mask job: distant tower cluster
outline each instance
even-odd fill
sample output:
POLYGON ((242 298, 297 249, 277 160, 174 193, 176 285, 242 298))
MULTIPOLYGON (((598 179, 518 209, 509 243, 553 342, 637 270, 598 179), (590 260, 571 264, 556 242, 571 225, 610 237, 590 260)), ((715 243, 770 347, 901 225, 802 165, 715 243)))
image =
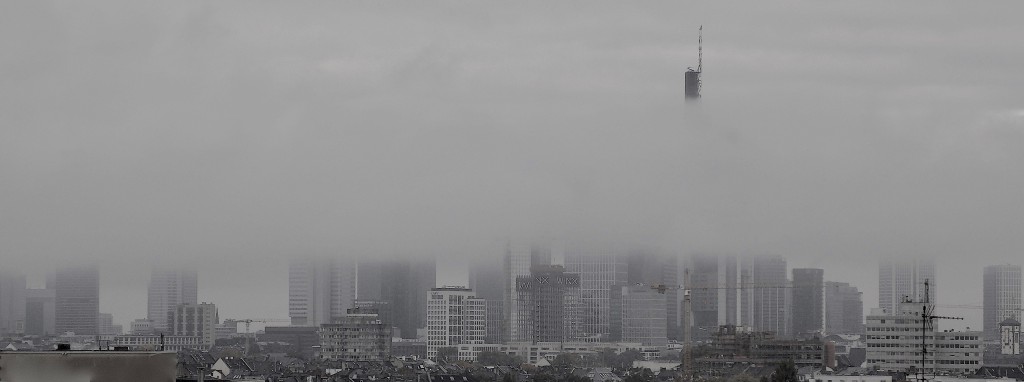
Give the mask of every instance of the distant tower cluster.
POLYGON ((698 65, 696 69, 690 67, 685 74, 685 97, 688 99, 696 99, 700 98, 702 65, 702 25, 699 29, 698 44, 698 65))

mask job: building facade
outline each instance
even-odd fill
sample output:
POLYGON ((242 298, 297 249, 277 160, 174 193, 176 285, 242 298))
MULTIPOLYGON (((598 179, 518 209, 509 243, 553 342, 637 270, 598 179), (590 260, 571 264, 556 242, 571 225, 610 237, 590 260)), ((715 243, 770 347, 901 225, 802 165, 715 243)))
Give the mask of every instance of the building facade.
POLYGON ((78 335, 98 335, 99 299, 99 269, 95 266, 72 266, 58 269, 54 277, 55 291, 55 329, 58 334, 72 332, 78 335))
POLYGON ((201 337, 197 336, 151 335, 122 335, 113 337, 112 346, 126 346, 135 351, 177 351, 189 349, 203 350, 207 348, 201 337))
POLYGON ((551 265, 552 258, 550 249, 539 245, 508 241, 504 249, 502 277, 503 289, 503 309, 508 320, 502 325, 507 332, 502 335, 503 341, 531 341, 530 332, 521 332, 519 323, 530 318, 521 315, 529 311, 528 306, 519 300, 520 296, 516 286, 520 277, 529 277, 531 268, 535 266, 551 265))
POLYGON ((418 335, 418 330, 426 327, 426 302, 424 297, 431 288, 436 286, 436 263, 434 258, 361 259, 358 264, 359 274, 359 299, 381 301, 386 302, 389 306, 389 319, 393 327, 397 328, 396 337, 415 339, 418 335))
POLYGON ((55 326, 55 289, 27 289, 25 303, 25 334, 29 335, 48 336, 56 335, 55 326))
POLYGON ((891 312, 883 308, 875 309, 867 318, 866 330, 867 356, 866 367, 885 371, 908 372, 913 368, 919 372, 923 369, 926 374, 933 375, 939 374, 970 375, 983 365, 983 331, 940 331, 935 322, 922 326, 921 311, 928 304, 912 302, 898 304, 897 311, 891 312), (921 360, 922 332, 925 339, 927 353, 923 365, 921 360))
POLYGON ((459 287, 442 287, 432 289, 427 297, 427 358, 436 359, 439 348, 456 347, 461 344, 483 343, 486 335, 486 300, 477 298, 471 289, 459 287))
POLYGON ((516 315, 518 321, 515 323, 518 334, 530 340, 516 342, 556 342, 579 341, 581 337, 582 313, 580 306, 580 278, 578 274, 567 273, 563 266, 534 266, 530 276, 520 276, 517 281, 517 291, 520 311, 516 315))
POLYGON ((829 281, 825 283, 825 333, 830 334, 860 334, 864 332, 864 326, 863 321, 864 313, 862 295, 858 288, 847 283, 829 281))
POLYGON ((391 327, 383 322, 374 310, 368 309, 353 308, 346 311, 346 315, 339 319, 337 323, 321 325, 320 334, 321 358, 331 360, 346 362, 366 361, 373 362, 385 362, 391 357, 391 327))
POLYGON ((886 309, 891 312, 897 311, 900 303, 907 300, 936 303, 936 275, 934 262, 926 259, 892 260, 880 260, 879 269, 879 308, 886 309), (929 292, 925 295, 926 280, 928 285, 929 292))
POLYGON ((689 285, 691 289, 692 339, 697 340, 704 340, 721 325, 738 325, 738 299, 739 295, 738 264, 736 257, 728 256, 695 255, 690 257, 687 267, 686 275, 690 278, 689 285))
POLYGON ((25 332, 26 318, 26 280, 24 274, 9 270, 0 270, 0 335, 5 335, 20 334, 25 332))
MULTIPOLYGON (((679 275, 679 262, 677 257, 653 251, 634 251, 627 256, 627 284, 637 284, 675 286, 682 284, 679 275)), ((679 313, 680 303, 679 299, 680 293, 678 288, 667 288, 663 291, 665 296, 666 333, 669 340, 676 340, 681 338, 681 322, 679 313)))
POLYGON ((348 309, 352 308, 355 297, 356 270, 354 261, 330 258, 295 258, 289 261, 289 315, 292 325, 303 326, 319 326, 333 321, 342 317, 348 309))
POLYGON ((632 284, 630 285, 617 285, 612 287, 610 298, 610 340, 614 342, 638 342, 646 346, 665 346, 668 342, 667 326, 665 322, 667 318, 665 311, 667 295, 660 293, 646 284, 632 284))
POLYGON ((1022 304, 1022 269, 1020 265, 992 265, 984 268, 983 279, 983 328, 986 340, 992 341, 1000 339, 1000 323, 1009 318, 1020 319, 1022 304))
POLYGON ((215 305, 210 303, 202 303, 200 304, 180 304, 174 307, 168 314, 167 320, 170 332, 176 336, 196 336, 201 337, 204 346, 208 349, 214 346, 217 335, 217 326, 219 323, 219 318, 217 309, 215 305))
POLYGON ((610 295, 612 286, 626 284, 628 280, 628 264, 626 260, 626 256, 613 249, 605 248, 590 248, 579 246, 572 246, 565 255, 565 272, 579 275, 579 301, 580 337, 586 341, 605 342, 610 335, 610 295))
POLYGON ((154 268, 151 272, 151 277, 148 288, 147 318, 153 322, 156 331, 170 331, 168 315, 178 304, 198 304, 198 272, 196 268, 184 268, 154 268))
POLYGON ((792 272, 792 292, 791 305, 792 309, 791 332, 795 337, 808 338, 824 333, 824 270, 815 268, 794 268, 792 272))
POLYGON ((788 337, 790 326, 790 285, 787 275, 787 262, 782 256, 767 256, 765 257, 747 257, 742 260, 740 275, 741 314, 741 324, 756 331, 771 332, 780 337, 788 337))

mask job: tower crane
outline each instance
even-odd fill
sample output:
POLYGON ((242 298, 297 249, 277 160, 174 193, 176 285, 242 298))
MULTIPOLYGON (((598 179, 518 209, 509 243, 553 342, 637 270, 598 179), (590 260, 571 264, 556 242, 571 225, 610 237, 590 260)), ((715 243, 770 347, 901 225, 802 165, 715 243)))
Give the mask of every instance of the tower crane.
POLYGON ((286 323, 290 324, 292 322, 290 320, 278 319, 245 319, 241 320, 236 320, 236 322, 242 322, 245 324, 246 344, 244 352, 245 357, 249 355, 249 351, 254 334, 250 329, 251 323, 255 322, 258 323, 286 323))

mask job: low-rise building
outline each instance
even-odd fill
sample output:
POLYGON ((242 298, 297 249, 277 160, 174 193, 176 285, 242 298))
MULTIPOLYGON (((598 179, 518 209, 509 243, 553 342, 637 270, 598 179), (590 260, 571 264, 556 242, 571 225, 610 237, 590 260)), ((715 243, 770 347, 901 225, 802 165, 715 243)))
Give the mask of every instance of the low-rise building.
POLYGON ((608 342, 541 342, 537 343, 525 342, 515 342, 506 344, 463 344, 456 347, 458 351, 458 359, 464 361, 475 361, 482 351, 494 351, 521 357, 528 362, 535 365, 542 360, 551 361, 559 354, 568 353, 580 354, 585 353, 594 353, 606 350, 611 350, 619 353, 629 350, 634 350, 643 354, 645 360, 656 359, 664 348, 663 346, 646 346, 640 343, 608 342))
POLYGON ((176 351, 186 349, 192 349, 203 350, 207 348, 201 336, 145 335, 124 335, 113 337, 112 346, 126 346, 133 350, 162 351, 176 351))
POLYGON ((219 323, 218 313, 215 304, 203 303, 201 304, 180 304, 175 306, 168 314, 167 322, 169 326, 171 333, 176 336, 197 336, 202 337, 203 342, 207 349, 214 346, 216 338, 216 327, 219 323))
POLYGON ((892 312, 885 309, 875 309, 867 318, 866 340, 867 346, 867 367, 888 371, 905 372, 924 369, 927 374, 957 375, 971 375, 983 365, 983 331, 937 331, 935 321, 923 327, 921 313, 927 307, 924 303, 905 302, 898 305, 898 311, 892 312), (923 366, 921 357, 922 335, 927 354, 923 366))

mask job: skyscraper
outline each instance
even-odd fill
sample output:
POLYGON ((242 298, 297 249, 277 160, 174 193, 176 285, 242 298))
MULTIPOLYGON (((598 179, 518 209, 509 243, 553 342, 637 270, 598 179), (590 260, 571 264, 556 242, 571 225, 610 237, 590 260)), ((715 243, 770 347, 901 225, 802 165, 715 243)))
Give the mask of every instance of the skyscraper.
POLYGON ((504 299, 503 310, 508 321, 503 325, 508 331, 501 336, 503 340, 516 342, 531 341, 531 334, 521 332, 518 323, 529 317, 520 317, 526 310, 521 301, 517 289, 517 282, 520 277, 529 277, 532 266, 551 265, 551 253, 550 249, 538 245, 519 242, 508 241, 504 249, 502 277, 504 299))
POLYGON ((620 285, 628 282, 628 266, 625 255, 608 248, 587 248, 576 246, 570 248, 565 257, 565 271, 569 273, 578 274, 580 279, 580 303, 581 335, 589 341, 600 341, 610 337, 610 293, 612 285, 620 285))
POLYGON ((26 280, 24 274, 8 270, 4 270, 0 272, 0 335, 5 335, 25 332, 26 306, 26 280))
POLYGON ((655 290, 644 284, 613 285, 610 302, 610 317, 611 341, 632 342, 639 342, 646 346, 664 346, 668 342, 666 321, 667 317, 665 313, 667 296, 655 290))
POLYGON ((830 281, 825 283, 825 334, 860 334, 864 332, 864 314, 862 294, 856 287, 847 283, 830 281))
POLYGON ((348 309, 352 308, 355 297, 356 267, 354 262, 350 260, 329 258, 293 258, 289 264, 289 316, 293 325, 302 326, 318 326, 329 323, 344 316, 348 309))
POLYGON ((921 302, 926 299, 932 304, 936 303, 936 275, 934 262, 926 259, 913 259, 909 260, 882 260, 879 265, 879 307, 895 313, 900 303, 906 300, 911 300, 921 302), (925 297, 925 284, 928 280, 929 294, 925 297))
POLYGON ((765 257, 748 257, 743 259, 740 275, 741 299, 741 324, 750 327, 756 331, 767 331, 772 332, 781 337, 789 337, 790 301, 790 293, 786 260, 780 256, 769 256, 765 257))
POLYGON ((166 331, 170 329, 168 322, 168 315, 178 304, 196 304, 198 300, 198 273, 196 268, 154 268, 151 272, 151 278, 148 289, 148 301, 147 318, 153 322, 154 328, 158 331, 166 331))
POLYGON ((389 305, 391 325, 399 329, 397 335, 402 338, 411 339, 417 338, 417 330, 426 327, 426 302, 425 297, 430 290, 436 286, 436 263, 432 257, 419 258, 365 259, 359 260, 359 300, 372 299, 385 302, 389 305))
POLYGON ((813 268, 798 268, 792 270, 792 296, 791 303, 792 311, 791 316, 792 334, 796 336, 803 336, 807 337, 824 332, 824 270, 813 268))
POLYGON ((670 287, 681 284, 678 275, 678 257, 647 251, 638 251, 630 253, 627 259, 627 281, 629 285, 643 284, 649 287, 659 285, 671 286, 664 290, 665 300, 665 314, 666 334, 669 339, 679 339, 680 335, 679 297, 679 288, 670 287))
POLYGON ((578 341, 581 337, 581 327, 586 321, 581 310, 579 302, 581 278, 578 274, 566 273, 564 266, 550 265, 539 265, 532 268, 530 276, 518 276, 516 289, 519 310, 515 324, 518 334, 530 342, 561 342, 578 341))
POLYGON ((94 265, 65 266, 57 270, 54 281, 55 285, 55 329, 58 334, 73 332, 78 335, 98 335, 99 299, 99 269, 94 265))
POLYGON ((983 332, 986 340, 996 340, 1000 338, 1000 323, 1007 318, 1011 318, 1021 321, 1022 295, 1022 269, 1020 265, 1011 265, 1007 264, 984 267, 983 282, 983 332))
POLYGON ((29 335, 50 336, 55 335, 55 289, 26 289, 25 312, 25 334, 29 335))
POLYGON ((687 268, 690 279, 691 297, 691 309, 693 320, 693 339, 699 340, 706 339, 717 330, 718 325, 736 325, 738 321, 738 266, 736 257, 726 256, 695 255, 690 258, 687 268))

